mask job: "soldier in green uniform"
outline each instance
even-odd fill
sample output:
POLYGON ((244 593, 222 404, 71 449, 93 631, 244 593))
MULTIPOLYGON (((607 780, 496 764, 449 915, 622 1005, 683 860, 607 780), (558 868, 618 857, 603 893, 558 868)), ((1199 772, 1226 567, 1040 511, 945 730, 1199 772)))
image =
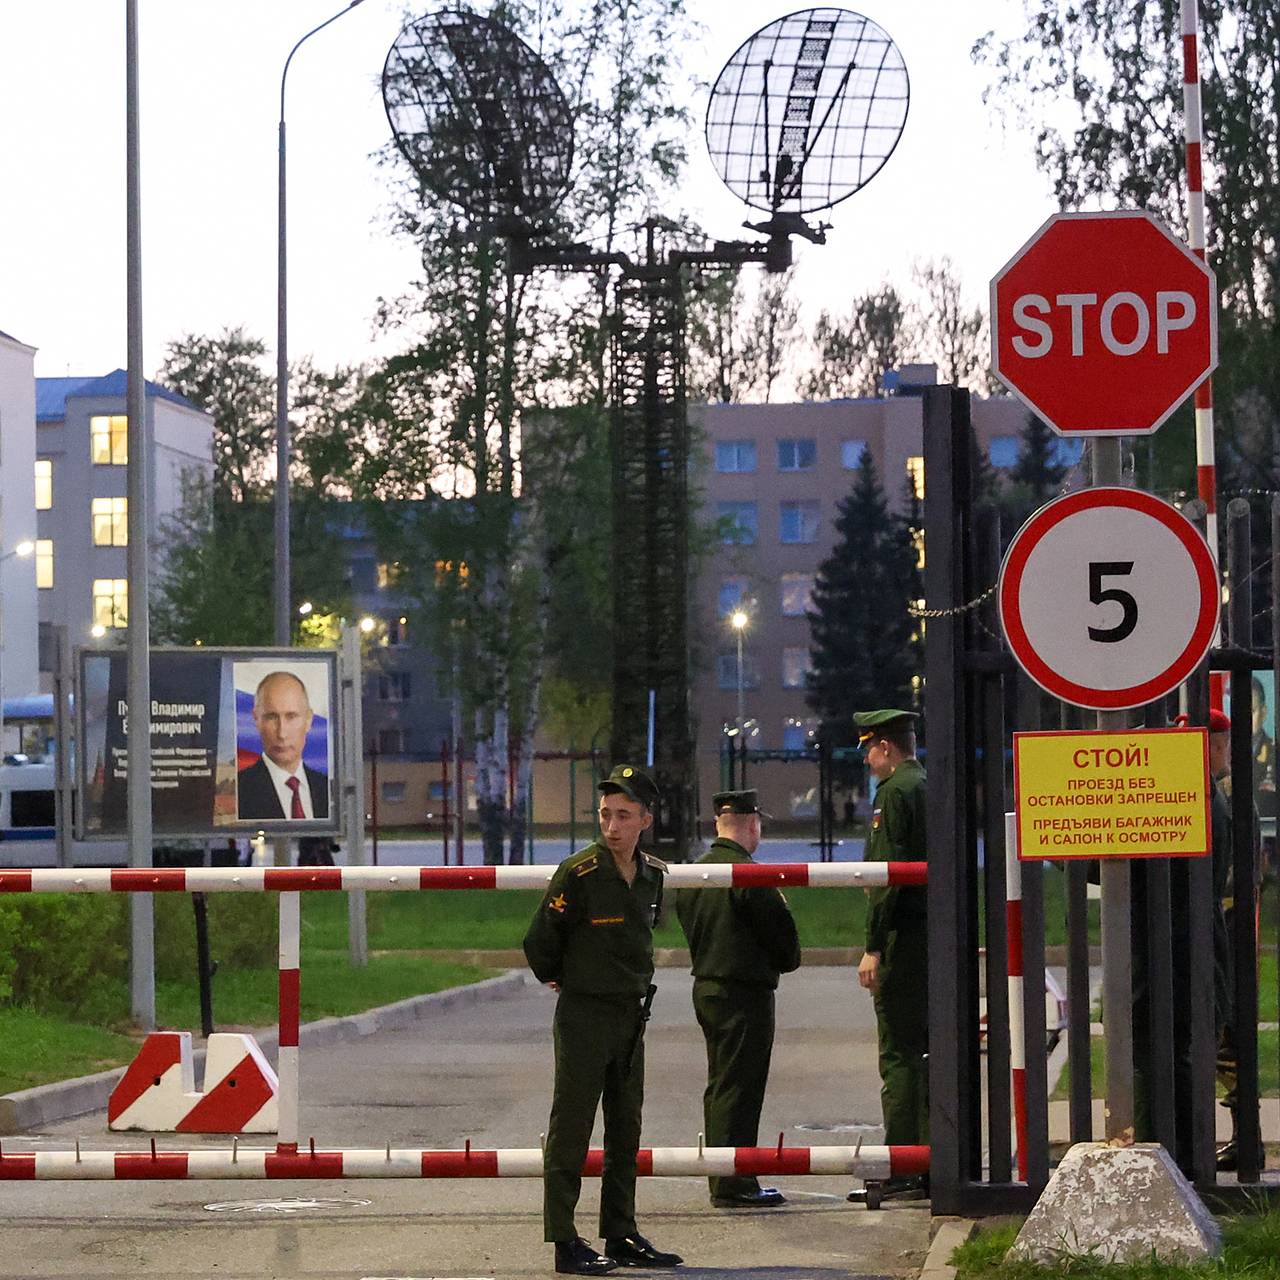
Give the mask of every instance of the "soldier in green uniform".
MULTIPOLYGON (((776 887, 682 889, 677 896, 677 913, 690 947, 694 980, 693 1003, 707 1046, 708 1080, 704 1094, 705 1139, 709 1146, 756 1146, 774 1036, 775 993, 781 973, 796 970, 801 960, 798 932, 784 896, 776 887)), ((699 863, 751 863, 761 837, 761 815, 755 790, 718 793, 712 797, 718 836, 699 863)), ((710 1197, 716 1207, 773 1207, 786 1202, 777 1189, 761 1187, 755 1176, 710 1177, 710 1197)))
MULTIPOLYGON (((872 993, 877 1018, 882 1107, 886 1145, 928 1145, 928 988, 926 892, 924 885, 870 889, 865 948, 858 970, 859 984, 872 993)), ((923 861, 927 860, 925 771, 915 756, 915 713, 892 709, 855 713, 854 722, 867 765, 878 781, 864 857, 866 861, 923 861)), ((890 1178, 883 1187, 883 1194, 905 1196, 927 1190, 927 1179, 916 1177, 890 1178)))
POLYGON ((556 1272, 597 1276, 622 1267, 674 1267, 683 1260, 677 1255, 659 1251, 637 1231, 635 1216, 636 1159, 640 1141, 644 1072, 643 1032, 653 975, 652 930, 661 911, 665 863, 639 848, 640 835, 651 826, 658 790, 649 776, 633 765, 618 765, 600 785, 599 840, 560 863, 524 939, 525 954, 534 975, 559 993, 554 1019, 555 1075, 553 1102, 544 1151, 544 1239, 555 1244, 556 1272), (606 1246, 603 1256, 578 1234, 573 1217, 581 1188, 581 1174, 601 1098, 605 1127, 599 1227, 606 1246))

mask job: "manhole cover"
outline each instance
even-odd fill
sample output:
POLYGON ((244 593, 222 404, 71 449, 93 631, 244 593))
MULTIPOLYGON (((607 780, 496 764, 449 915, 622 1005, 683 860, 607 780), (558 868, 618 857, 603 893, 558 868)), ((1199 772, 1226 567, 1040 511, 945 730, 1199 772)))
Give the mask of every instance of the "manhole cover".
POLYGON ((863 1133, 880 1130, 883 1126, 878 1122, 863 1122, 854 1120, 830 1122, 809 1122, 796 1124, 794 1128, 801 1131, 839 1133, 847 1132, 856 1133, 863 1133))
POLYGON ((286 1199, 216 1202, 204 1205, 204 1210, 212 1212, 241 1213, 288 1214, 344 1208, 368 1206, 373 1202, 366 1199, 316 1198, 290 1198, 286 1199))

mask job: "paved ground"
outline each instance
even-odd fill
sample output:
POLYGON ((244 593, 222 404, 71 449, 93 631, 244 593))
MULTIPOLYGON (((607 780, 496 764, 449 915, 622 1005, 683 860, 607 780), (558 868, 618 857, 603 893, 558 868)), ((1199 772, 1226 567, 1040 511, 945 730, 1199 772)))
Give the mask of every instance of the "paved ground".
MULTIPOLYGON (((521 1277, 551 1275, 550 1248, 541 1243, 540 1182, 486 1181, 275 1183, 0 1183, 0 1277, 305 1277, 322 1280, 370 1277, 521 1277)), ((302 1133, 325 1145, 460 1146, 468 1136, 477 1147, 535 1146, 545 1125, 551 1070, 549 1027, 553 997, 533 985, 514 998, 444 1015, 412 1033, 388 1034, 303 1055, 302 1133)), ((651 1179, 640 1186, 641 1228, 659 1244, 687 1256, 686 1278, 746 1277, 750 1280, 846 1280, 851 1277, 916 1274, 928 1246, 928 1210, 905 1205, 873 1214, 846 1204, 847 1179, 796 1179, 782 1182, 792 1205, 774 1212, 726 1213, 710 1209, 701 1179, 651 1179)), ((848 968, 811 968, 784 980, 773 1082, 761 1136, 769 1142, 782 1130, 789 1145, 881 1141, 872 1015, 848 968)), ((697 1142, 704 1063, 701 1039, 693 1019, 688 974, 663 969, 649 1039, 645 1144, 692 1145, 697 1142)), ((5 1150, 72 1146, 147 1146, 138 1136, 107 1137, 102 1115, 61 1123, 39 1138, 7 1137, 5 1150)), ((578 1226, 592 1236, 597 1184, 588 1181, 578 1226)), ((182 1149, 199 1140, 164 1138, 160 1148, 182 1149)))

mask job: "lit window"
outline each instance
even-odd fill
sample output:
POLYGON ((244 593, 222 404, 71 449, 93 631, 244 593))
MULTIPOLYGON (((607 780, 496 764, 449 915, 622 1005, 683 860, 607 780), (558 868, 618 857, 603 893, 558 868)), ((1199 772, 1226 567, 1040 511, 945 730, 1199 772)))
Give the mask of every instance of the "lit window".
POLYGON ((924 459, 919 454, 906 458, 906 470, 913 494, 916 499, 923 501, 925 494, 924 459))
POLYGON ((746 600, 747 583, 746 579, 741 577, 723 578, 719 589, 718 602, 718 613, 721 618, 726 617, 740 606, 746 600))
POLYGON ((992 466, 998 468, 1013 468, 1017 463, 1019 451, 1019 437, 1011 435, 1001 435, 992 437, 989 447, 989 460, 992 466))
POLYGON ((782 657, 782 683, 784 688, 793 689, 806 687, 811 668, 810 653, 808 646, 784 647, 782 657))
POLYGON ((916 568, 920 570, 924 569, 926 565, 925 556, 925 532, 923 528, 914 527, 909 530, 916 557, 916 568))
POLYGON ((781 612, 783 616, 792 617, 803 616, 811 605, 814 586, 814 575, 806 573, 785 573, 781 579, 781 612))
POLYGON ((379 589, 386 589, 396 584, 400 576, 400 566, 398 562, 377 562, 377 585, 379 589))
POLYGON ((36 544, 35 558, 36 584, 39 589, 51 589, 54 585, 54 545, 51 539, 37 539, 36 544))
POLYGON ((778 467, 780 471, 796 471, 812 469, 816 461, 816 441, 812 439, 779 439, 777 443, 778 467))
POLYGON ((758 511, 756 502, 719 502, 717 514, 725 526, 721 535, 721 543, 729 545, 755 545, 758 534, 758 511))
POLYGON ((53 464, 51 460, 45 459, 38 459, 35 463, 35 510, 50 510, 53 505, 53 480, 52 476, 53 464))
POLYGON ((127 438, 127 417, 123 415, 95 416, 90 418, 91 459, 94 464, 105 465, 126 465, 128 461, 127 438))
POLYGON ((715 446, 715 467, 717 472, 726 473, 752 473, 757 470, 755 441, 739 440, 737 441, 718 441, 715 446))
POLYGON ((123 578, 117 579, 94 579, 92 586, 93 608, 93 623, 109 629, 126 627, 128 618, 127 580, 123 578))
POLYGON ((781 543, 800 544, 809 544, 817 541, 819 524, 819 502, 806 500, 780 503, 780 539, 781 543))
MULTIPOLYGON (((738 686, 738 675, 737 654, 732 652, 718 655, 717 664, 718 685, 721 690, 735 690, 738 686)), ((756 689, 759 685, 758 672, 750 654, 744 652, 742 671, 742 688, 747 689, 756 689)))
POLYGON ((122 497, 95 498, 91 501, 93 546, 105 546, 122 547, 127 545, 127 499, 122 497))
POLYGON ((857 439, 842 440, 841 447, 841 467, 846 470, 856 470, 860 468, 868 448, 867 440, 857 439))

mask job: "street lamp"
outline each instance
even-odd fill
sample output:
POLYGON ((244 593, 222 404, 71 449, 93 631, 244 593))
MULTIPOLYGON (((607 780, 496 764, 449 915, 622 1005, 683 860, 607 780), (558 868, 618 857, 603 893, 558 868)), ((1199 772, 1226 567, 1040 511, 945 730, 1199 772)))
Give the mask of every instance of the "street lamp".
POLYGON ((285 87, 288 69, 294 55, 305 41, 364 1, 351 0, 343 9, 305 34, 293 47, 285 62, 281 77, 278 137, 278 283, 277 374, 277 458, 275 514, 275 581, 274 626, 276 644, 288 646, 291 638, 290 615, 291 576, 289 542, 290 531, 289 482, 290 448, 288 418, 287 291, 285 87))
POLYGON ((748 614, 739 609, 732 613, 729 620, 736 636, 737 678, 736 682, 737 694, 737 713, 736 726, 740 735, 743 731, 745 722, 744 711, 743 634, 749 622, 748 614))

